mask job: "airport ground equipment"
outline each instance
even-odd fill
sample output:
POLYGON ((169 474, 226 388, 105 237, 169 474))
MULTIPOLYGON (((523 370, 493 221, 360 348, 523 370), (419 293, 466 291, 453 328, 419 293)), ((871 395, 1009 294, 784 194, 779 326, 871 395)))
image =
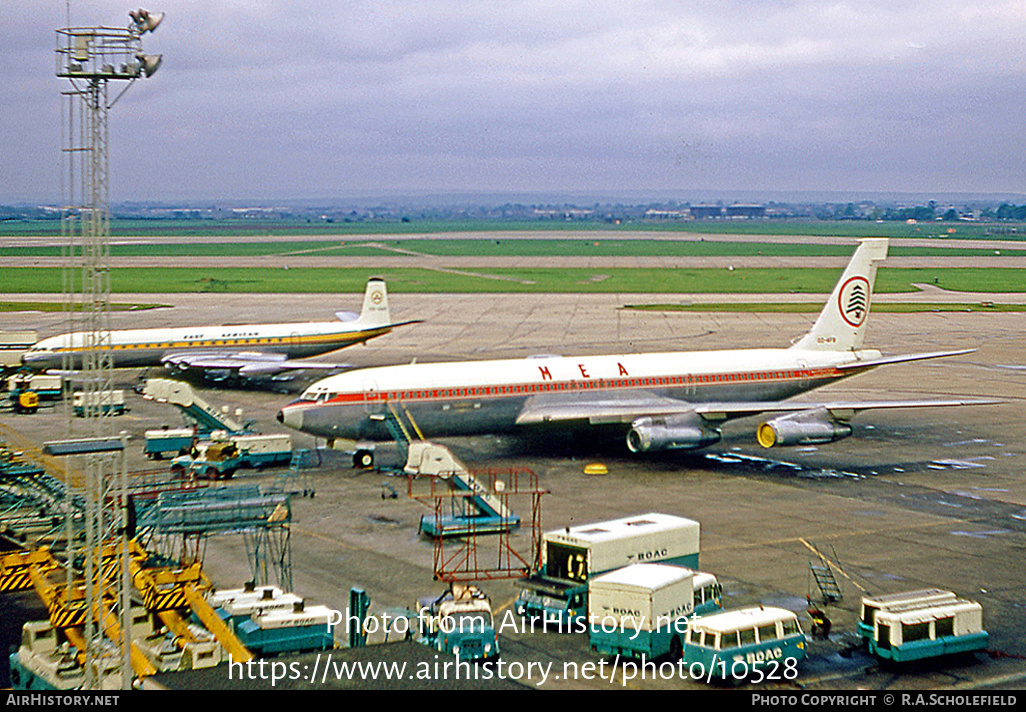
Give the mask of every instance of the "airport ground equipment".
POLYGON ((955 592, 934 588, 912 590, 874 596, 863 596, 860 605, 860 615, 856 626, 859 637, 863 643, 867 643, 874 635, 876 614, 881 611, 897 611, 928 606, 937 603, 955 601, 957 597, 955 592))
POLYGON ((764 680, 793 681, 798 677, 798 664, 808 656, 808 641, 794 612, 782 608, 759 606, 693 617, 688 623, 684 645, 683 660, 691 675, 697 679, 733 681, 747 680, 756 684, 764 680))
MULTIPOLYGON (((119 602, 110 588, 102 590, 95 596, 87 596, 86 582, 79 578, 68 579, 63 569, 45 547, 34 551, 12 552, 4 557, 0 579, 12 588, 28 588, 24 583, 29 582, 48 610, 50 626, 60 631, 61 637, 76 648, 75 661, 79 668, 84 664, 94 666, 93 672, 98 679, 103 679, 120 666, 119 647, 122 641, 121 623, 114 613, 119 602), (99 630, 104 639, 100 645, 102 649, 109 649, 111 655, 85 656, 88 646, 85 632, 89 615, 99 622, 99 630), (105 669, 104 659, 112 659, 111 670, 105 669)), ((121 554, 119 545, 108 545, 85 553, 104 578, 116 577, 121 554)), ((136 644, 132 642, 129 655, 131 666, 136 676, 152 675, 156 671, 136 644)), ((19 656, 19 663, 28 673, 38 663, 44 670, 54 661, 53 656, 30 658, 31 645, 25 657, 19 656)))
POLYGON ((152 378, 147 380, 143 392, 143 398, 154 402, 170 404, 179 409, 183 416, 191 423, 195 424, 198 437, 204 438, 216 431, 223 431, 230 435, 237 435, 251 432, 255 422, 254 420, 241 421, 230 416, 224 408, 219 410, 198 396, 189 384, 171 379, 152 378))
POLYGON ((110 389, 99 391, 78 391, 74 393, 72 401, 74 414, 79 417, 86 417, 93 413, 97 413, 105 415, 122 415, 126 410, 124 391, 120 389, 110 389))
POLYGON ((309 470, 314 467, 316 462, 315 453, 308 449, 292 450, 288 469, 279 473, 275 478, 273 486, 273 491, 291 494, 300 494, 304 496, 314 497, 316 492, 313 482, 309 474, 309 470))
POLYGON ((500 497, 480 483, 460 461, 444 446, 421 440, 408 443, 408 451, 404 474, 413 477, 436 477, 446 481, 456 496, 449 499, 450 510, 447 514, 425 515, 420 519, 419 532, 432 537, 491 533, 510 530, 519 527, 520 520, 500 497))
POLYGON ((85 676, 81 665, 78 660, 78 650, 69 643, 59 641, 56 629, 47 621, 29 621, 24 624, 19 648, 9 654, 11 688, 16 690, 46 691, 80 689, 85 685, 85 676))
POLYGON ((20 414, 29 414, 37 412, 41 401, 55 401, 61 398, 63 385, 61 375, 37 374, 20 368, 12 374, 6 377, 6 390, 7 398, 14 412, 20 414))
POLYGON ((694 572, 687 568, 664 564, 634 564, 591 579, 588 586, 589 643, 592 650, 604 656, 618 655, 622 657, 651 659, 667 655, 673 660, 681 658, 688 620, 694 613, 694 572))
POLYGON ((168 454, 181 455, 189 451, 197 439, 197 428, 194 426, 182 428, 164 428, 145 430, 144 455, 153 460, 159 460, 168 454))
POLYGON ((36 373, 21 369, 8 378, 7 388, 10 393, 16 390, 30 390, 36 393, 41 400, 59 400, 62 396, 63 379, 60 375, 36 373))
POLYGON ((715 575, 707 572, 695 571, 693 580, 694 600, 694 615, 704 615, 722 610, 723 597, 722 586, 715 575))
POLYGON ((206 600, 222 619, 235 631, 242 622, 249 619, 254 612, 291 608, 302 599, 295 594, 283 591, 280 587, 273 585, 256 585, 255 581, 249 581, 241 588, 212 590, 207 593, 206 600))
POLYGON ((301 598, 285 608, 276 607, 255 610, 248 619, 237 624, 236 631, 241 642, 254 652, 264 656, 285 653, 296 653, 332 649, 335 645, 332 631, 336 614, 325 605, 307 606, 301 598))
POLYGON ((133 582, 141 594, 147 610, 156 615, 180 640, 183 648, 189 651, 189 644, 199 644, 201 653, 207 651, 210 646, 203 646, 181 616, 180 611, 187 608, 214 637, 219 645, 231 656, 232 660, 244 662, 253 659, 253 655, 210 605, 204 595, 212 586, 197 562, 188 566, 164 566, 144 567, 138 559, 133 559, 131 569, 133 582))
POLYGON ((499 649, 490 600, 476 585, 455 584, 440 597, 429 596, 418 600, 416 613, 419 629, 418 640, 440 652, 452 654, 463 660, 490 660, 499 656, 499 649))
POLYGON ((195 443, 188 453, 174 458, 171 463, 171 472, 177 476, 202 477, 209 479, 229 479, 239 469, 259 469, 290 464, 293 459, 291 435, 282 434, 257 435, 253 434, 223 435, 217 432, 211 440, 195 443))
POLYGON ((230 627, 248 649, 259 655, 271 655, 288 652, 294 653, 334 648, 333 626, 340 622, 326 606, 308 606, 303 598, 272 585, 258 586, 251 580, 243 588, 213 591, 207 597, 207 601, 230 627))
POLYGON ((881 660, 900 663, 984 650, 989 645, 989 634, 983 629, 982 616, 982 607, 978 602, 961 599, 934 602, 900 609, 878 610, 875 615, 873 632, 868 643, 869 652, 881 660))
POLYGON ((287 493, 265 491, 257 485, 233 485, 222 487, 206 487, 198 489, 160 492, 151 497, 134 496, 133 505, 137 531, 149 550, 173 560, 200 560, 207 537, 240 534, 243 538, 253 580, 258 584, 266 584, 273 576, 281 587, 287 590, 292 588, 291 551, 291 499, 287 493))
POLYGON ((21 365, 21 356, 38 341, 38 335, 36 331, 6 331, 0 330, 0 373, 6 368, 15 369, 21 365))
MULTIPOLYGON (((434 514, 422 516, 420 531, 432 536, 434 543, 434 578, 441 581, 466 584, 486 580, 522 578, 530 573, 540 543, 541 497, 548 492, 539 486, 537 475, 526 468, 489 468, 469 472, 443 447, 422 441, 410 442, 411 464, 406 474, 408 496, 429 506, 434 514), (514 547, 511 535, 514 520, 519 526, 520 519, 512 514, 507 502, 515 496, 531 497, 530 552, 520 552, 514 547), (494 546, 494 560, 487 551, 494 546), (454 478, 463 484, 454 484, 454 478)), ((381 497, 387 497, 385 490, 394 493, 394 489, 385 483, 381 497)))
POLYGON ((591 578, 635 563, 669 563, 696 569, 699 563, 700 525, 696 521, 672 515, 652 512, 631 517, 549 531, 542 536, 539 562, 533 574, 518 581, 521 591, 515 603, 515 611, 523 617, 540 619, 546 624, 566 629, 581 628, 588 612, 588 583, 591 578))

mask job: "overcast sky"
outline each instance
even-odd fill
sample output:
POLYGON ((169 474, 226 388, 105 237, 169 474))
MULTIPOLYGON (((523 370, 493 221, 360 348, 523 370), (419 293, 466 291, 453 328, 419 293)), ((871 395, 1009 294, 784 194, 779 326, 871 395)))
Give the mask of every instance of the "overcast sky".
MULTIPOLYGON (((477 192, 645 194, 686 200, 690 191, 790 191, 1026 194, 1026 0, 661 1, 316 0, 162 0, 146 9, 167 14, 162 26, 142 39, 145 52, 164 55, 163 65, 153 78, 137 81, 110 112, 111 200, 196 201, 321 200, 368 194, 477 192)), ((0 202, 57 202, 60 195, 60 92, 68 82, 55 76, 56 29, 69 26, 127 27, 130 4, 109 0, 71 0, 69 24, 65 0, 4 0, 0 16, 0 69, 5 82, 0 108, 0 202)))

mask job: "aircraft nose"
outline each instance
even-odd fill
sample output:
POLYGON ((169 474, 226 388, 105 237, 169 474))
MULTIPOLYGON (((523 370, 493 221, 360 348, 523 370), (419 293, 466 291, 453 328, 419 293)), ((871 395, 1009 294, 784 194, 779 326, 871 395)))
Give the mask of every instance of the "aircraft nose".
POLYGON ((303 413, 301 408, 287 406, 278 411, 276 418, 279 422, 288 427, 297 430, 302 430, 303 420, 303 413))

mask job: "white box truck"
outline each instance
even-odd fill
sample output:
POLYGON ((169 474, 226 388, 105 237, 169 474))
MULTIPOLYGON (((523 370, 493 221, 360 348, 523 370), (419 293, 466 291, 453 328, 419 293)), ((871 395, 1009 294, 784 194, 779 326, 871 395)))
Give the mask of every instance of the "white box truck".
POLYGON ((543 535, 541 567, 535 574, 518 582, 522 590, 515 604, 516 613, 526 618, 539 619, 546 625, 557 626, 565 632, 587 632, 588 582, 593 577, 631 564, 657 562, 676 564, 694 569, 699 566, 700 525, 696 521, 669 514, 651 512, 630 517, 550 531, 543 535))
POLYGON ((602 655, 619 655, 623 657, 651 659, 666 655, 675 660, 681 657, 689 619, 694 613, 693 570, 683 567, 664 564, 635 564, 592 579, 589 584, 589 642, 592 650, 602 655))

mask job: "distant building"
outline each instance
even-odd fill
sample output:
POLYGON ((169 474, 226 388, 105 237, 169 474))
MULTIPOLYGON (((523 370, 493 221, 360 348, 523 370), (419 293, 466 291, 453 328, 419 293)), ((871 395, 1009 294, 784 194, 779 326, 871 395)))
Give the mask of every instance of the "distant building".
POLYGON ((680 219, 688 219, 688 214, 686 211, 678 210, 667 210, 647 209, 644 216, 648 219, 681 220, 680 219))
POLYGON ((722 206, 710 205, 695 205, 690 207, 690 213, 694 219, 718 219, 723 217, 724 212, 722 206))
POLYGON ((725 207, 725 216, 729 219, 753 219, 766 217, 766 207, 762 205, 735 204, 725 207))

